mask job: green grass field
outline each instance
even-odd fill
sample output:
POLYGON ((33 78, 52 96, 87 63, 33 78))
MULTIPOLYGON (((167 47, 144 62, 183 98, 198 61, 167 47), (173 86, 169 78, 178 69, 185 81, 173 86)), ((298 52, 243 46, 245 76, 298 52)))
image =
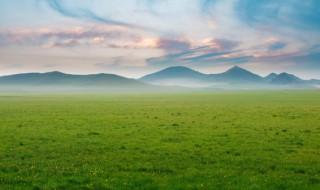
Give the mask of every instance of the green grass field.
POLYGON ((47 190, 112 189, 116 190, 171 189, 257 189, 272 189, 320 190, 320 91, 262 91, 260 92, 231 92, 172 94, 122 94, 118 95, 88 94, 59 94, 53 95, 37 94, 4 94, 0 95, 0 190, 20 189, 47 190))

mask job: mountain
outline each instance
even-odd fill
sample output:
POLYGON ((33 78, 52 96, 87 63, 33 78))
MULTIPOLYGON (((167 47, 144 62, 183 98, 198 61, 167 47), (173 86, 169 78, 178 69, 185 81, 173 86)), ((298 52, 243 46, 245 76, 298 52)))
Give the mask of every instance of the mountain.
POLYGON ((260 83, 264 81, 262 77, 258 75, 244 69, 240 67, 236 66, 233 67, 225 72, 218 74, 211 74, 210 76, 211 80, 215 81, 219 81, 235 83, 260 83))
POLYGON ((141 81, 152 84, 172 86, 196 87, 217 88, 229 89, 230 88, 278 88, 282 86, 286 88, 290 87, 305 87, 309 88, 312 87, 319 86, 319 80, 303 80, 292 74, 286 73, 279 73, 281 74, 272 73, 266 76, 267 77, 262 77, 238 66, 235 66, 222 73, 214 74, 205 74, 191 69, 186 67, 170 67, 154 73, 145 76, 139 79, 141 81))
POLYGON ((76 87, 97 88, 95 87, 107 88, 111 87, 116 88, 141 87, 147 85, 137 80, 127 78, 112 74, 101 74, 81 75, 77 75, 67 74, 55 71, 54 72, 42 73, 29 73, 12 75, 8 76, 4 76, 0 77, 0 86, 18 86, 41 87, 76 87))
POLYGON ((131 79, 112 74, 98 74, 80 75, 66 74, 58 71, 43 73, 28 73, 5 76, 0 77, 0 91, 12 90, 45 90, 43 91, 66 90, 88 90, 88 92, 96 90, 131 90, 140 92, 141 90, 170 91, 179 89, 180 90, 186 90, 186 87, 212 89, 268 89, 273 88, 277 89, 282 88, 320 88, 320 80, 304 80, 294 75, 285 72, 280 74, 272 73, 264 77, 262 77, 249 71, 237 66, 231 68, 223 73, 213 74, 205 74, 186 67, 176 66, 178 67, 170 67, 154 73, 145 76, 137 80, 135 79, 131 79))
POLYGON ((191 87, 203 87, 216 86, 222 83, 260 83, 264 82, 263 78, 257 75, 237 66, 233 67, 225 72, 218 74, 204 74, 186 67, 170 67, 154 73, 145 76, 140 79, 141 81, 153 84, 164 85, 186 86, 191 87))
POLYGON ((206 76, 206 75, 197 71, 191 69, 187 67, 179 66, 175 66, 177 67, 170 67, 162 70, 145 76, 140 79, 143 81, 152 81, 161 80, 165 78, 167 79, 172 78, 170 79, 181 78, 192 78, 202 80, 207 77, 206 76))
POLYGON ((312 84, 316 84, 320 85, 320 80, 314 79, 312 79, 308 81, 312 84))
POLYGON ((269 82, 276 78, 276 77, 279 75, 275 73, 271 73, 265 77, 264 78, 265 81, 269 82))
POLYGON ((271 84, 280 85, 295 85, 302 84, 306 81, 303 81, 303 80, 299 78, 294 75, 290 74, 283 72, 285 73, 282 73, 273 78, 270 82, 271 84))
POLYGON ((139 79, 141 81, 148 83, 160 85, 183 86, 204 86, 207 81, 208 76, 207 75, 191 69, 187 67, 177 66, 175 67, 170 67, 154 73, 145 76, 139 79))

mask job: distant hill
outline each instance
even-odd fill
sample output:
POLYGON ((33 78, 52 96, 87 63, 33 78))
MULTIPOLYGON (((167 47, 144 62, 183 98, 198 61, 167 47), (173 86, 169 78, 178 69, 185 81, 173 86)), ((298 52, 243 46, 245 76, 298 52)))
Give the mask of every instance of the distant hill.
POLYGON ((177 66, 175 67, 170 67, 154 73, 145 76, 139 79, 141 81, 153 84, 162 85, 168 85, 187 86, 198 86, 204 83, 207 83, 208 79, 208 75, 199 72, 191 69, 187 67, 177 66))
POLYGON ((101 74, 81 75, 77 75, 67 74, 55 71, 56 72, 40 73, 30 73, 20 74, 5 76, 0 77, 0 86, 15 86, 38 87, 75 87, 96 88, 100 87, 101 88, 118 88, 139 87, 143 87, 147 85, 139 81, 112 74, 101 74))
POLYGON ((271 73, 265 77, 264 78, 265 81, 269 82, 275 79, 275 78, 279 75, 275 73, 271 73))
POLYGON ((264 79, 260 76, 244 69, 240 67, 236 66, 233 67, 225 72, 218 74, 212 74, 210 75, 210 79, 214 81, 219 81, 235 83, 260 83, 264 81, 264 79))
POLYGON ((165 78, 167 79, 172 78, 172 79, 179 78, 193 78, 195 79, 202 80, 207 77, 207 75, 191 69, 187 67, 179 66, 175 66, 177 67, 170 67, 162 70, 145 76, 141 78, 141 80, 146 81, 152 81, 161 80, 165 78))
POLYGON ((299 88, 303 86, 308 87, 313 84, 319 84, 318 80, 314 80, 306 81, 299 78, 294 75, 286 73, 277 74, 273 72, 265 77, 262 77, 238 66, 235 66, 222 73, 214 74, 205 74, 191 69, 186 67, 178 67, 170 67, 154 73, 145 76, 139 79, 147 83, 162 85, 181 86, 193 87, 226 88, 232 88, 239 87, 244 88, 248 87, 253 88, 278 88, 282 86, 289 87, 299 87, 299 88))
POLYGON ((290 74, 283 72, 285 73, 282 73, 276 76, 271 80, 269 81, 271 84, 282 85, 291 85, 294 84, 292 85, 302 84, 306 82, 304 81, 303 80, 299 78, 294 75, 290 74))
POLYGON ((257 75, 237 66, 233 67, 225 72, 218 74, 204 74, 186 67, 170 67, 154 73, 145 76, 140 79, 141 81, 153 84, 167 85, 186 86, 195 87, 193 86, 208 87, 215 83, 259 83, 264 82, 264 79, 258 75, 257 75))
POLYGON ((312 79, 308 81, 313 84, 317 84, 320 85, 320 80, 315 79, 312 79))
POLYGON ((14 89, 25 89, 30 90, 34 89, 47 90, 68 90, 79 89, 88 91, 97 89, 100 90, 113 90, 115 89, 139 91, 144 90, 168 91, 181 90, 186 90, 185 87, 203 89, 243 89, 296 88, 319 88, 320 84, 320 80, 304 80, 292 74, 286 73, 279 73, 281 74, 272 73, 264 77, 263 77, 237 66, 231 68, 224 72, 216 74, 205 74, 186 67, 178 66, 176 67, 170 67, 147 75, 139 79, 132 79, 112 74, 102 74, 76 75, 63 73, 58 71, 43 73, 28 73, 5 76, 0 77, 0 91, 4 91, 14 89))

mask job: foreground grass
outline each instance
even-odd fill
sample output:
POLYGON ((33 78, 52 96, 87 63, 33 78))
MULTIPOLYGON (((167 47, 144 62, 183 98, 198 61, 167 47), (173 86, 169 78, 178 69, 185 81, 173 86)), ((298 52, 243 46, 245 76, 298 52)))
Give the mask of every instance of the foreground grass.
POLYGON ((292 189, 320 189, 320 91, 279 91, 277 92, 230 92, 216 93, 125 95, 0 95, 0 189, 59 189, 63 190, 94 189, 100 190, 109 189, 126 189, 130 190, 157 189, 292 189))

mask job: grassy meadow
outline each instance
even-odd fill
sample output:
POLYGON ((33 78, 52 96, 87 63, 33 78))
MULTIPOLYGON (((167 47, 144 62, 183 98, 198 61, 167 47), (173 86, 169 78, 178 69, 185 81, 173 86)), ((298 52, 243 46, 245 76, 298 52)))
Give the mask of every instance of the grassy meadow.
POLYGON ((275 189, 316 190, 320 189, 320 91, 252 91, 246 92, 185 93, 157 94, 0 94, 0 190, 77 190, 85 189, 106 190, 181 189, 239 189, 248 190, 275 189))

